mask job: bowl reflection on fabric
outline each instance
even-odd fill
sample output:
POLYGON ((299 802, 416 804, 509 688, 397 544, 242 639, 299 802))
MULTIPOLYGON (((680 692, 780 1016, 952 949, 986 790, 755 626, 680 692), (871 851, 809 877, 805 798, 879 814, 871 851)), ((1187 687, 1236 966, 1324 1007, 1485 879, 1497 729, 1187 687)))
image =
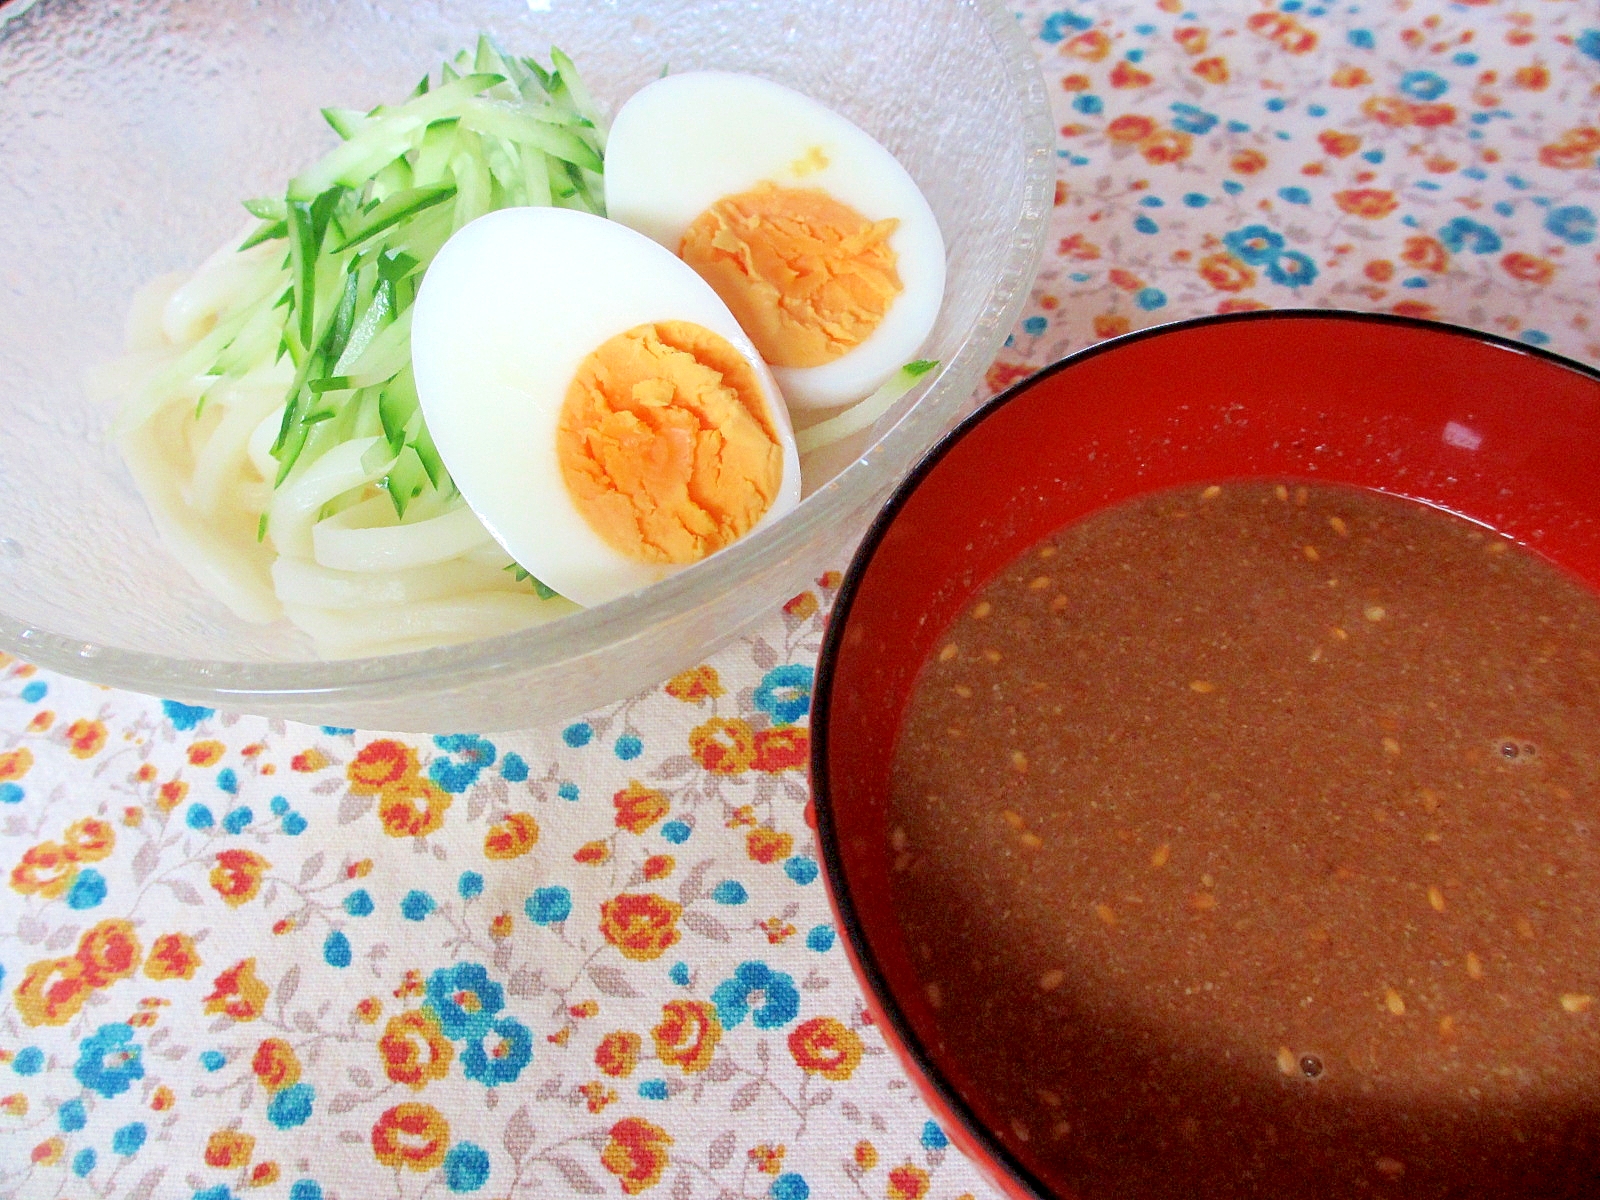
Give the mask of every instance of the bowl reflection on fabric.
MULTIPOLYGON (((813 720, 813 783, 827 878, 851 955, 887 1037, 962 1146, 1014 1195, 1070 1195, 1070 1185, 1014 1133, 987 1126, 997 1109, 941 1044, 934 1015, 896 916, 888 813, 895 741, 916 676, 945 628, 978 589, 1034 542, 1073 520, 1127 498, 1168 488, 1246 478, 1300 479, 1372 488, 1426 501, 1500 530, 1600 588, 1600 486, 1593 465, 1600 442, 1600 374, 1515 344, 1456 329, 1400 319, 1337 314, 1281 312, 1197 321, 1107 343, 1058 364, 997 399, 933 451, 880 515, 847 575, 824 648, 813 720)), ((1584 1195, 1596 1163, 1542 1165, 1550 1195, 1584 1195)), ((1149 1131, 1130 1130, 1122 1150, 1150 1155, 1157 1141, 1149 1131)))

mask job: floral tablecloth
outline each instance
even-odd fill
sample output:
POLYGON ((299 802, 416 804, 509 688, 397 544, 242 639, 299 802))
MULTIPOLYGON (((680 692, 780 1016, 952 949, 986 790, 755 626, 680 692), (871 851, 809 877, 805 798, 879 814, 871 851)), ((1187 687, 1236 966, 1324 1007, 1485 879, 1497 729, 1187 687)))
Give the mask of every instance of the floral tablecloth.
MULTIPOLYGON (((991 1194, 929 1116, 865 1015, 819 883, 803 774, 813 667, 835 573, 774 612, 758 634, 655 689, 559 727, 488 739, 463 733, 420 739, 239 717, 85 685, 0 657, 0 1195, 304 1199, 450 1194, 917 1198, 991 1194)), ((1233 4, 1108 0, 1065 7, 1026 2, 1017 17, 1036 47, 1060 124, 1057 205, 1048 255, 1026 314, 987 379, 993 389, 1096 339, 1180 317, 1274 306, 1335 305, 1449 319, 1599 362, 1600 10, 1563 0, 1233 4)))

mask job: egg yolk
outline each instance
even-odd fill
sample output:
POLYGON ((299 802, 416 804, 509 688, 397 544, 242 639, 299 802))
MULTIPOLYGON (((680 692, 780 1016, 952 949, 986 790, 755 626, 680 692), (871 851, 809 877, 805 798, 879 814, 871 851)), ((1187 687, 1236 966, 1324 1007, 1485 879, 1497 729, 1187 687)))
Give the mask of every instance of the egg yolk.
POLYGON ((680 243, 679 256, 712 285, 769 364, 782 367, 812 367, 831 362, 865 340, 876 329, 902 288, 889 238, 899 224, 895 218, 874 222, 819 189, 784 188, 766 181, 749 191, 719 199, 689 225, 680 243))
POLYGON ((671 321, 640 325, 608 340, 584 358, 564 398, 557 433, 557 451, 565 485, 581 515, 602 539, 621 554, 645 562, 682 564, 699 560, 747 533, 771 506, 782 481, 783 457, 757 377, 745 358, 724 338, 695 323, 671 321))

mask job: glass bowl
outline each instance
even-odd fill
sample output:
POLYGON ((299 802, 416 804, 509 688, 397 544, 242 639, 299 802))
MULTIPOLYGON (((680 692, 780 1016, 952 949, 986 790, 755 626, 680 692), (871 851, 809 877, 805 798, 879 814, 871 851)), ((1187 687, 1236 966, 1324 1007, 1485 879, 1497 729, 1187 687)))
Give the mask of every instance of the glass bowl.
MULTIPOLYGON (((1504 532, 1600 592, 1600 491, 1594 465, 1600 442, 1600 371, 1509 340, 1454 327, 1380 315, 1288 310, 1189 320, 1102 343, 1020 382, 950 434, 906 478, 868 532, 841 585, 822 651, 811 714, 811 782, 821 858, 841 937, 878 1027, 954 1142, 1009 1198, 1101 1200, 1114 1195, 1230 1196, 1246 1165, 1287 1195, 1362 1195, 1348 1180, 1306 1172, 1295 1141, 1260 1142, 1254 1161, 1220 1165, 1158 1120, 1124 1130, 1115 1153, 1133 1164, 1159 1164, 1160 1186, 1084 1186, 1082 1159, 1069 1171, 1010 1122, 1007 1107, 945 1043, 895 906, 889 812, 895 743, 918 673, 954 618, 989 580, 1048 533, 1110 505, 1162 489, 1260 478, 1363 487, 1423 501, 1504 532)), ((1464 1137, 1430 1177, 1414 1161, 1406 1195, 1475 1195, 1474 1174, 1507 1152, 1487 1134, 1481 1146, 1464 1137)), ((1543 1143, 1529 1140, 1525 1169, 1544 1186, 1538 1195, 1593 1195, 1593 1157, 1554 1157, 1543 1143)), ((1159 1030, 1137 1044, 1150 1060, 1188 1052, 1173 1034, 1159 1030)), ((1231 1064, 1211 1066, 1220 1109, 1241 1076, 1231 1064)), ((1109 1046, 1131 1037, 1122 1026, 1088 1031, 1109 1046)), ((1425 1101, 1399 1110, 1401 1123, 1422 1117, 1425 1101)))
POLYGON ((41 0, 0 8, 0 200, 0 542, 0 648, 66 674, 193 703, 326 724, 400 730, 503 729, 559 719, 647 686, 693 663, 842 560, 891 486, 975 401, 980 378, 1021 310, 1040 257, 1053 190, 1052 120, 1036 63, 1009 10, 988 0, 718 0, 704 3, 571 0, 267 0, 244 7, 231 0, 41 0), (756 535, 642 593, 521 632, 422 652, 324 663, 289 629, 246 624, 201 592, 165 552, 107 432, 113 414, 87 397, 85 373, 119 353, 125 312, 136 288, 156 275, 194 267, 241 223, 240 198, 270 192, 334 142, 318 110, 403 96, 418 77, 485 31, 513 52, 544 56, 552 43, 570 54, 607 110, 666 69, 729 68, 759 73, 815 96, 861 125, 894 151, 923 189, 942 225, 949 263, 944 308, 923 354, 943 364, 929 385, 865 433, 813 457, 801 507, 756 535))

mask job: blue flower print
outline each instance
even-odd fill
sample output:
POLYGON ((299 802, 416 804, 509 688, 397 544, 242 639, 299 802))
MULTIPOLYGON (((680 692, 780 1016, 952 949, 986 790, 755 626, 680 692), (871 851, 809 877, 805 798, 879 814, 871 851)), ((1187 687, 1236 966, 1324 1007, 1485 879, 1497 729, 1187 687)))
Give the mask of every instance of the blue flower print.
POLYGON ((769 1187, 770 1200, 808 1200, 810 1193, 809 1185, 802 1175, 792 1172, 787 1172, 774 1179, 769 1187))
POLYGON ((133 1040, 133 1028, 126 1023, 104 1024, 92 1035, 80 1042, 80 1056, 73 1073, 79 1082, 107 1099, 128 1090, 133 1082, 144 1077, 141 1049, 133 1040))
POLYGON ((437 904, 428 892, 416 889, 412 889, 402 899, 400 907, 402 915, 409 921, 418 922, 423 920, 435 910, 437 904))
POLYGON ((475 1040, 487 1033, 493 1018, 504 1006, 504 989, 489 978, 486 968, 479 964, 464 962, 437 970, 431 975, 426 986, 425 1006, 431 1009, 446 1036, 454 1040, 475 1040))
POLYGON ((822 924, 814 927, 807 933, 806 944, 809 949, 815 952, 824 953, 833 947, 836 937, 834 930, 830 925, 822 924))
POLYGON ((74 1174, 82 1178, 87 1176, 93 1171, 97 1161, 97 1156, 94 1148, 86 1147, 77 1152, 72 1161, 71 1168, 74 1174))
POLYGON ((1058 11, 1050 14, 1043 21, 1039 35, 1040 40, 1048 44, 1054 44, 1063 41, 1075 31, 1087 30, 1093 26, 1093 20, 1085 15, 1066 11, 1058 11))
POLYGON ((230 834, 237 835, 243 832, 253 821, 253 812, 248 806, 242 806, 232 810, 225 815, 221 822, 222 827, 230 834))
POLYGON ((290 1129, 304 1124, 313 1115, 314 1089, 306 1083, 297 1083, 276 1092, 267 1106, 267 1116, 273 1125, 280 1129, 290 1129))
POLYGON ((512 783, 523 782, 528 778, 529 769, 524 759, 516 753, 508 753, 503 758, 500 772, 503 778, 512 783))
POLYGON ((942 1129, 936 1122, 929 1120, 924 1125, 921 1136, 921 1141, 924 1147, 931 1151, 938 1151, 947 1148, 949 1144, 949 1139, 942 1129))
POLYGON ((204 804, 194 803, 186 810, 185 821, 188 827, 197 831, 209 828, 214 824, 214 818, 210 809, 204 804))
POLYGON ((118 1128, 113 1136, 112 1145, 114 1152, 123 1157, 129 1157, 135 1154, 145 1143, 147 1136, 146 1126, 140 1122, 134 1122, 118 1128))
POLYGON ((1185 103, 1175 103, 1170 107, 1174 114, 1172 122, 1174 128, 1197 136, 1206 134, 1219 122, 1216 116, 1193 105, 1185 103))
POLYGON ((482 894, 485 884, 484 878, 481 873, 474 871, 466 871, 461 874, 458 881, 458 892, 463 899, 470 900, 482 894))
POLYGON ((806 856, 796 855, 786 860, 784 864, 784 871, 788 878, 802 886, 808 885, 816 879, 819 873, 819 868, 816 860, 806 856))
POLYGON ((460 1193, 476 1191, 483 1187, 490 1173, 490 1162, 487 1152, 472 1142, 460 1142, 451 1148, 445 1156, 443 1167, 446 1185, 451 1191, 460 1193))
POLYGON ((1439 240, 1451 252, 1458 253, 1465 249, 1480 254, 1494 253, 1501 249, 1502 242, 1499 236, 1489 227, 1465 217, 1455 217, 1439 230, 1439 240))
POLYGON ((43 1050, 36 1046, 29 1046, 17 1052, 12 1062, 12 1068, 18 1075, 29 1076, 37 1074, 44 1068, 45 1056, 43 1050))
POLYGON ((237 775, 233 768, 225 768, 217 773, 216 782, 219 789, 231 795, 237 794, 239 787, 239 783, 237 775))
POLYGON ((1589 58, 1600 61, 1600 29, 1585 29, 1574 40, 1574 47, 1589 58))
POLYGON ((743 905, 748 899, 748 892, 742 884, 735 880, 725 880, 718 884, 712 892, 712 899, 717 903, 730 906, 743 905))
POLYGON ((565 921, 572 912, 572 900, 570 892, 566 887, 557 885, 538 889, 525 903, 525 912, 531 921, 539 925, 548 925, 565 921))
POLYGON ((291 1187, 288 1200, 324 1200, 324 1193, 319 1183, 311 1179, 301 1179, 291 1187))
POLYGON ((779 666, 766 673, 754 693, 753 702, 757 708, 767 713, 775 725, 789 725, 807 715, 810 711, 814 672, 812 666, 801 664, 788 664, 779 666))
POLYGON ((430 763, 428 771, 430 778, 446 792, 458 795, 474 784, 482 771, 496 763, 497 751, 493 744, 473 734, 437 735, 434 740, 436 746, 451 757, 437 757, 430 763))
POLYGON ((1282 235, 1264 225, 1254 224, 1228 233, 1223 236, 1223 242, 1238 258, 1252 265, 1263 266, 1274 261, 1285 246, 1284 239, 1282 235))
POLYGON ((1412 70, 1403 74, 1399 82, 1399 90, 1409 98, 1420 101, 1433 101, 1448 91, 1449 85, 1446 80, 1434 72, 1422 70, 1412 70))
POLYGON ((346 913, 354 917, 364 917, 369 915, 375 910, 375 905, 369 892, 365 889, 358 889, 344 898, 343 907, 346 913))
POLYGON ((1266 265, 1265 272, 1268 279, 1279 285, 1294 288, 1301 287, 1314 281, 1318 273, 1316 266, 1312 259, 1299 251, 1285 251, 1273 261, 1266 265))
POLYGON ((43 699, 48 691, 48 686, 44 681, 36 680, 24 686, 20 693, 21 700, 28 703, 36 703, 43 699))
POLYGON ((669 1098, 670 1090, 665 1080, 657 1078, 643 1081, 638 1086, 637 1093, 641 1098, 653 1100, 664 1100, 669 1098))
POLYGON ((532 1059, 532 1035, 528 1028, 514 1018, 502 1017, 491 1024, 485 1036, 469 1043, 461 1054, 465 1076, 490 1088, 515 1081, 532 1059))
POLYGON ((66 901, 69 907, 75 910, 84 910, 96 907, 104 900, 107 894, 107 884, 103 874, 92 868, 84 868, 78 872, 66 896, 66 901))
POLYGON ((352 946, 347 936, 343 931, 335 930, 330 932, 324 942, 323 953, 324 960, 328 965, 341 969, 349 966, 352 960, 352 946))
POLYGON ((733 1029, 750 1016, 754 1026, 761 1029, 779 1028, 793 1020, 798 1014, 800 998, 792 977, 784 973, 773 971, 762 961, 746 961, 736 969, 733 978, 723 981, 714 990, 711 997, 724 1029, 733 1029), (752 1014, 751 1003, 759 992, 761 1001, 752 1014))
POLYGON ((0 803, 11 804, 18 804, 24 799, 25 790, 15 783, 7 782, 0 785, 0 803))
POLYGON ((163 713, 178 731, 191 731, 202 721, 215 715, 215 710, 205 707, 185 705, 171 700, 162 700, 163 713))
POLYGON ((84 1128, 87 1122, 87 1111, 81 1100, 72 1099, 65 1102, 58 1108, 57 1115, 58 1125, 62 1132, 70 1133, 84 1128))
POLYGON ((1545 225, 1546 230, 1562 240, 1574 245, 1587 245, 1595 240, 1597 221, 1595 213, 1584 206, 1570 205, 1552 209, 1546 214, 1545 225))

